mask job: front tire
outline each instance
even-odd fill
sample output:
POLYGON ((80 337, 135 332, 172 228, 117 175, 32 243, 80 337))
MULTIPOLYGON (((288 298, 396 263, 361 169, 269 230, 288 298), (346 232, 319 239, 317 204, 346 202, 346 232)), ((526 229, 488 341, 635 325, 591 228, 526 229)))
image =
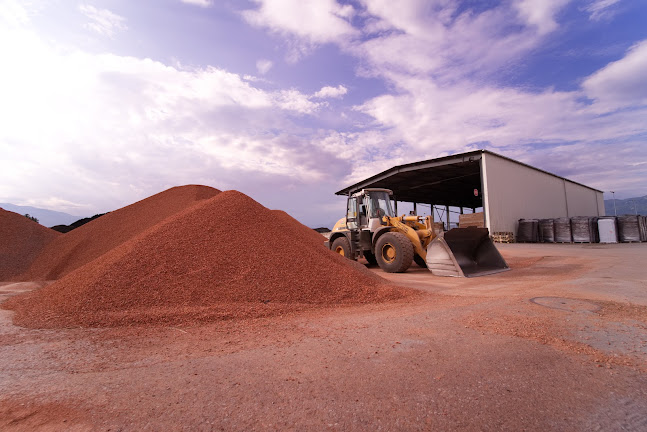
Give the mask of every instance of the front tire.
POLYGON ((376 244, 375 251, 377 262, 381 269, 390 273, 406 271, 411 265, 414 257, 414 248, 410 241, 404 234, 396 232, 389 232, 382 235, 378 240, 376 244))
POLYGON ((331 248, 332 251, 348 258, 352 260, 350 245, 349 240, 345 237, 337 237, 333 242, 331 248))

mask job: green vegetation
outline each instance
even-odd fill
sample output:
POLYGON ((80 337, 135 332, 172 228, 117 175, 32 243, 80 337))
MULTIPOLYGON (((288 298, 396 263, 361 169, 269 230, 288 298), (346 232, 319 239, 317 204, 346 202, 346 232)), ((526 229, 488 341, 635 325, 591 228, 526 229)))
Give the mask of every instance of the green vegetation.
POLYGON ((39 223, 39 220, 35 217, 32 216, 28 214, 25 214, 24 216, 33 221, 37 223, 39 223))

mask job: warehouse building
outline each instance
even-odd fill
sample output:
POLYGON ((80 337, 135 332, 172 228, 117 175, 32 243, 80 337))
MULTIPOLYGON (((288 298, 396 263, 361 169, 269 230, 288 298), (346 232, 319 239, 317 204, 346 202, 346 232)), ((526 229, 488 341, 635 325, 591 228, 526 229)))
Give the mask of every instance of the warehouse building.
POLYGON ((470 218, 480 217, 483 225, 492 232, 516 232, 519 219, 536 219, 581 216, 605 216, 603 192, 598 190, 486 150, 477 150, 440 158, 396 166, 338 191, 336 195, 347 195, 365 188, 386 188, 394 191, 394 200, 413 203, 414 212, 417 204, 423 204, 445 208, 444 217, 449 227, 450 207, 458 208, 459 213, 479 213, 470 218))

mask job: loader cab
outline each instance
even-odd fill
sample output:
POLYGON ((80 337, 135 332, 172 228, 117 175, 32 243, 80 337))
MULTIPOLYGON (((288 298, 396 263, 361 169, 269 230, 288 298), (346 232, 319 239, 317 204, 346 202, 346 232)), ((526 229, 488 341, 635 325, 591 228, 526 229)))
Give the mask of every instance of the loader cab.
POLYGON ((384 224, 383 219, 384 216, 395 216, 391 204, 391 199, 392 191, 385 189, 364 189, 354 194, 348 198, 347 207, 347 217, 346 215, 347 227, 350 230, 368 230, 373 232, 384 224))

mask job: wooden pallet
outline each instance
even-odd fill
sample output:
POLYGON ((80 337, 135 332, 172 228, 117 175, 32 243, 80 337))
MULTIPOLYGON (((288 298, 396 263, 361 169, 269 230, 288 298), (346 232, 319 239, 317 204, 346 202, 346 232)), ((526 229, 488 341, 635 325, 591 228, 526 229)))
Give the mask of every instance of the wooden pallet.
POLYGON ((485 227, 484 213, 479 211, 479 213, 467 214, 459 214, 459 227, 464 228, 472 226, 474 227, 483 228, 485 227))
POLYGON ((514 233, 512 232, 496 232, 492 233, 491 238, 494 242, 503 243, 513 243, 515 242, 514 237, 514 233))

